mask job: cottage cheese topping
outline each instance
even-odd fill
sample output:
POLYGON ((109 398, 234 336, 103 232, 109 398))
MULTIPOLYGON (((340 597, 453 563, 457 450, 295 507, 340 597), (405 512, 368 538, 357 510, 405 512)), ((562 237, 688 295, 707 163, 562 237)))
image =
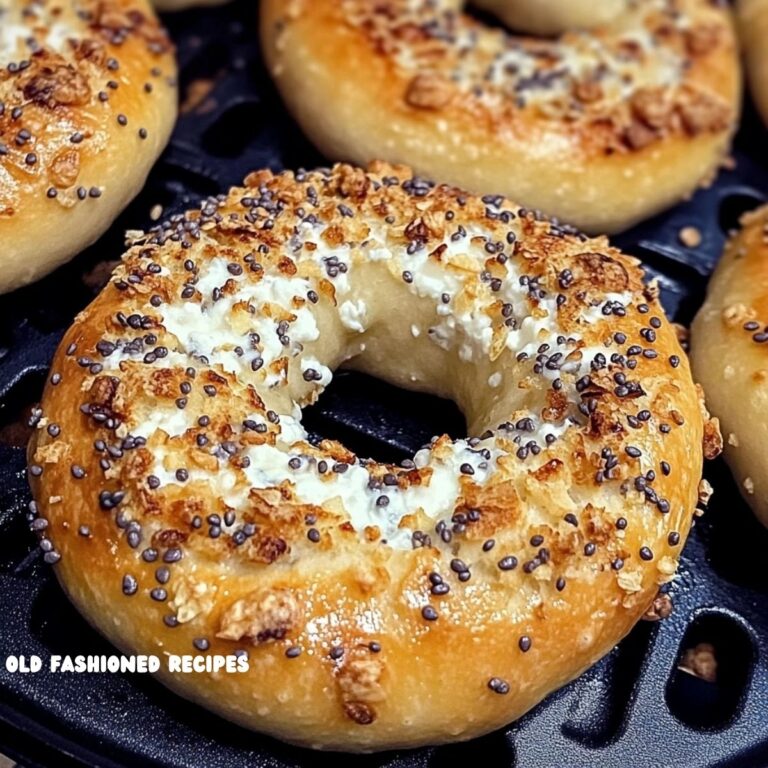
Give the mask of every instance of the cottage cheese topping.
MULTIPOLYGON (((117 338, 104 366, 113 371, 128 362, 155 361, 181 369, 208 369, 233 376, 269 402, 272 416, 254 413, 231 428, 230 444, 255 430, 264 439, 242 447, 237 470, 231 468, 232 455, 220 441, 208 440, 199 448, 211 457, 206 466, 170 471, 165 450, 157 450, 151 476, 155 491, 176 483, 204 482, 234 510, 246 507, 252 489, 288 487, 295 503, 337 508, 360 534, 373 531, 381 541, 398 548, 411 548, 415 532, 408 524, 418 514, 435 520, 450 518, 462 498, 461 478, 479 488, 494 478, 500 456, 520 461, 543 450, 588 418, 581 393, 590 370, 606 366, 607 347, 584 342, 585 334, 611 340, 611 317, 632 303, 630 290, 593 292, 592 301, 572 302, 566 331, 560 316, 565 294, 545 285, 544 273, 532 274, 523 253, 529 224, 501 199, 488 199, 488 225, 459 223, 457 216, 418 216, 396 227, 377 217, 366 217, 363 241, 340 239, 338 213, 326 219, 317 214, 294 229, 290 242, 293 258, 289 276, 253 256, 244 264, 228 255, 210 255, 212 243, 204 233, 187 249, 181 301, 146 303, 135 317, 122 320, 125 326, 155 325, 166 333, 161 347, 148 351, 146 344, 117 338), (432 309, 428 326, 408 325, 413 342, 433 344, 464 366, 496 365, 479 384, 505 395, 514 392, 520 377, 539 379, 541 386, 519 389, 513 418, 472 439, 439 441, 415 455, 413 465, 422 475, 422 481, 382 485, 371 472, 376 465, 361 460, 337 461, 310 444, 300 422, 300 406, 316 399, 332 380, 332 366, 365 350, 367 334, 409 294, 432 309), (378 302, 374 307, 358 295, 370 292, 361 265, 381 263, 392 289, 393 303, 378 302), (348 338, 320 345, 322 316, 331 306, 348 338), (547 389, 559 393, 559 408, 546 408, 547 389)), ((137 416, 126 428, 156 445, 156 431, 178 439, 197 424, 180 402, 137 416)), ((564 291, 574 276, 566 269, 557 280, 564 291)), ((161 279, 173 277, 165 268, 155 271, 161 279)))

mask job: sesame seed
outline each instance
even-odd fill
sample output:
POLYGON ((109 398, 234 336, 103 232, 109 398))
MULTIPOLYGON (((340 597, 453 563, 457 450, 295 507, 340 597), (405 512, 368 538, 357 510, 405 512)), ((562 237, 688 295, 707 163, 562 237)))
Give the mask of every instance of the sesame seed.
POLYGON ((183 553, 181 549, 177 547, 175 547, 167 550, 163 556, 163 561, 166 563, 175 563, 180 561, 183 557, 183 553))
POLYGON ((122 583, 122 591, 124 595, 129 596, 136 594, 138 587, 138 583, 135 577, 127 573, 123 578, 122 583))
POLYGON ((152 548, 146 548, 142 553, 142 559, 146 562, 152 562, 156 561, 159 555, 156 549, 152 548))

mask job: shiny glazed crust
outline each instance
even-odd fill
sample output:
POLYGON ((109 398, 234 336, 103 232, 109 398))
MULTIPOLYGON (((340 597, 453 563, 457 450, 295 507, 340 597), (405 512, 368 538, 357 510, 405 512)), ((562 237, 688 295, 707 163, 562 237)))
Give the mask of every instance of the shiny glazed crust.
POLYGON ((722 426, 725 457, 735 477, 744 498, 764 524, 768 526, 768 459, 765 448, 768 437, 768 424, 763 416, 768 408, 768 281, 768 206, 743 216, 741 230, 732 237, 710 282, 706 300, 692 325, 692 363, 698 379, 706 389, 708 402, 722 426))
POLYGON ((768 40, 768 2, 764 0, 738 0, 737 6, 738 30, 745 54, 747 67, 747 73, 753 98, 765 122, 768 123, 768 53, 766 49, 766 40, 768 40))
POLYGON ((171 44, 146 0, 47 0, 37 3, 20 0, 0 0, 0 157, 0 293, 10 291, 41 277, 78 253, 100 235, 141 188, 152 165, 167 141, 176 115, 176 71, 171 44))
POLYGON ((739 112, 740 70, 729 10, 705 0, 636 2, 611 26, 590 32, 572 32, 555 41, 525 39, 490 29, 457 12, 460 4, 449 0, 410 2, 403 0, 265 0, 261 5, 261 33, 266 62, 288 106, 311 140, 330 158, 365 163, 377 158, 406 163, 422 174, 479 192, 494 191, 595 233, 620 231, 681 199, 713 174, 727 147, 739 112))
POLYGON ((46 556, 75 605, 116 645, 129 652, 249 654, 248 674, 160 674, 172 689, 243 725, 310 747, 365 751, 469 739, 513 720, 601 657, 625 635, 675 571, 697 499, 704 437, 713 435, 675 334, 633 258, 494 196, 480 198, 412 176, 407 168, 376 164, 367 172, 348 166, 310 173, 253 173, 242 187, 137 239, 103 293, 77 317, 56 354, 29 449, 30 474, 46 556), (300 423, 300 407, 315 400, 342 363, 406 387, 455 399, 466 416, 471 439, 438 438, 399 467, 364 460, 333 441, 311 446, 300 423))

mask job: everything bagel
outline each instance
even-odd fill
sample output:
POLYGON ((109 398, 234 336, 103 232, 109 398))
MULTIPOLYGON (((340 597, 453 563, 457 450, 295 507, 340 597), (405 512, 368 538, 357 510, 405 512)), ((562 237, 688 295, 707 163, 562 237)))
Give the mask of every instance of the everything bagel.
MULTIPOLYGON (((419 173, 481 192, 494 191, 594 232, 616 232, 680 200, 713 173, 727 148, 739 112, 740 72, 729 9, 708 0, 627 2, 612 24, 586 32, 572 32, 557 40, 527 39, 491 29, 461 13, 459 0, 264 0, 261 5, 261 33, 265 58, 286 103, 307 134, 328 158, 365 163, 377 158, 409 164, 419 173)), ((535 26, 536 0, 530 0, 523 21, 535 26)), ((559 22, 571 2, 549 3, 562 11, 547 17, 559 22)))
POLYGON ((172 45, 145 0, 43 0, 0 0, 0 240, 0 293, 13 290, 49 272, 93 242, 141 188, 149 170, 168 140, 176 115, 176 73, 172 45))
POLYGON ((159 674, 170 688, 239 723, 309 747, 365 751, 468 739, 513 720, 601 657, 627 633, 675 571, 697 499, 704 437, 713 435, 674 331, 632 257, 497 197, 477 197, 420 179, 405 168, 375 164, 368 172, 345 165, 309 173, 254 173, 239 187, 137 239, 102 294, 76 319, 55 356, 29 449, 29 472, 46 561, 54 564, 62 586, 89 621, 126 652, 249 654, 249 674, 159 674), (316 400, 342 363, 402 386, 454 399, 466 416, 470 438, 441 436, 399 467, 358 457, 337 442, 308 443, 300 408, 316 400))
POLYGON ((742 229, 732 236, 709 284, 706 300, 692 324, 691 343, 691 359, 698 379, 706 389, 709 403, 722 424, 724 438, 724 455, 735 477, 742 495, 764 525, 768 525, 768 466, 765 447, 768 436, 768 424, 763 417, 768 406, 768 372, 766 343, 768 336, 768 206, 743 216, 742 229))

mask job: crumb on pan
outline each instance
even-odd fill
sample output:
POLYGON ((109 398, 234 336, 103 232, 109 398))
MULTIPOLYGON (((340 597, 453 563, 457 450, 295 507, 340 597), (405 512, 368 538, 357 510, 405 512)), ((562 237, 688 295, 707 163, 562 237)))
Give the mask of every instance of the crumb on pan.
POLYGON ((714 647, 711 643, 702 642, 693 647, 686 650, 683 655, 678 665, 678 669, 710 683, 717 682, 717 676, 718 664, 714 647))
POLYGON ((703 237, 700 230, 694 226, 686 226, 679 231, 679 239, 682 244, 688 248, 696 248, 701 245, 703 237))

